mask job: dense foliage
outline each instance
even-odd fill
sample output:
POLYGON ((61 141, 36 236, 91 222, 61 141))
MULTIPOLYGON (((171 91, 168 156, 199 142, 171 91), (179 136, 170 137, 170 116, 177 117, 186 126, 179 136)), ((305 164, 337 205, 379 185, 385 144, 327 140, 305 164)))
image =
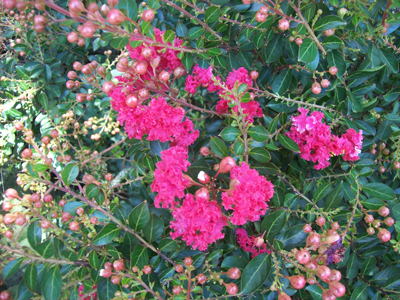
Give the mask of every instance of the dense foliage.
POLYGON ((2 189, 0 220, 0 300, 15 299, 270 299, 359 300, 400 299, 400 202, 400 137, 399 95, 400 2, 393 0, 362 1, 222 0, 108 0, 102 3, 94 1, 2 0, 0 16, 0 97, 1 101, 0 150, 2 189))

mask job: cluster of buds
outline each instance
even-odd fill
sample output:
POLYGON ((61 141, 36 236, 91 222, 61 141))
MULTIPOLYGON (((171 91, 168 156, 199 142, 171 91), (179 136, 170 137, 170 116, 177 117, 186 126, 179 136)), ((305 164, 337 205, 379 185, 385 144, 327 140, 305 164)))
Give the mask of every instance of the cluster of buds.
MULTIPOLYGON (((378 233, 377 235, 379 239, 383 242, 389 242, 391 238, 391 234, 387 229, 381 228, 381 221, 383 220, 375 219, 374 220, 374 216, 371 214, 366 214, 364 218, 364 220, 369 226, 368 230, 367 228, 367 232, 370 236, 371 235, 375 234, 375 229, 378 229, 378 233)), ((387 206, 382 206, 376 211, 380 216, 385 218, 383 222, 386 226, 390 227, 394 225, 395 223, 394 219, 390 217, 389 218, 390 210, 387 206)))
MULTIPOLYGON (((321 82, 322 83, 314 82, 314 84, 312 86, 312 92, 317 95, 318 94, 320 94, 322 90, 321 85, 324 89, 325 88, 329 87, 330 83, 331 82, 327 79, 323 79, 322 77, 321 82)), ((329 68, 329 69, 327 72, 332 75, 335 75, 338 71, 337 67, 333 66, 329 68)))

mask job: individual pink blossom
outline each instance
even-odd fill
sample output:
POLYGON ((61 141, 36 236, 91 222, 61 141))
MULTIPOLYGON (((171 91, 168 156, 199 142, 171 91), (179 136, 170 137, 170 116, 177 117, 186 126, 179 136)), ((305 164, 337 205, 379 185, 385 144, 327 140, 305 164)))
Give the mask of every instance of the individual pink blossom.
POLYGON ((361 129, 358 133, 353 129, 348 129, 345 134, 342 135, 341 138, 344 139, 343 145, 344 155, 343 159, 346 161, 354 161, 359 159, 359 156, 358 156, 361 152, 363 136, 362 135, 362 131, 361 129))
POLYGON ((248 220, 254 222, 259 220, 261 215, 264 215, 268 207, 267 203, 272 197, 274 193, 274 185, 264 177, 260 175, 256 170, 250 168, 248 164, 244 162, 242 162, 241 166, 235 166, 231 171, 231 181, 236 179, 236 185, 233 191, 222 193, 222 204, 226 210, 233 210, 232 217, 229 218, 233 225, 244 225, 248 220))
MULTIPOLYGON (((241 108, 243 109, 243 113, 245 116, 245 121, 248 123, 253 123, 254 121, 254 117, 262 117, 263 115, 262 109, 257 101, 250 101, 246 103, 240 103, 241 108)), ((231 108, 228 106, 229 100, 223 98, 218 101, 218 103, 216 106, 216 110, 220 115, 224 114, 229 113, 231 108)), ((233 111, 237 114, 235 115, 239 115, 239 107, 236 105, 233 109, 233 111)), ((232 97, 233 99, 233 96, 229 96, 232 97)))
MULTIPOLYGON (((187 76, 185 84, 185 90, 190 93, 194 94, 200 86, 201 86, 208 89, 208 91, 213 92, 220 90, 219 86, 214 84, 213 80, 212 82, 213 75, 212 71, 214 67, 211 66, 207 69, 199 67, 197 64, 193 69, 193 75, 191 75, 187 76)), ((221 81, 221 80, 217 75, 216 80, 221 81)))
POLYGON ((222 233, 223 227, 227 225, 227 218, 223 215, 219 205, 216 201, 211 201, 203 197, 197 197, 195 200, 193 195, 187 194, 181 207, 175 209, 172 213, 175 220, 171 221, 170 229, 174 230, 170 233, 173 240, 181 236, 188 246, 191 245, 194 250, 198 249, 201 251, 205 251, 209 245, 224 237, 224 233, 222 233))
POLYGON ((264 244, 260 247, 256 247, 255 244, 255 240, 258 237, 254 236, 249 237, 249 236, 247 232, 244 228, 240 228, 235 231, 236 237, 237 242, 239 245, 243 250, 251 253, 253 258, 261 254, 266 252, 270 253, 270 251, 266 249, 266 244, 264 244))
MULTIPOLYGON (((135 60, 142 61, 146 61, 150 64, 153 59, 159 56, 161 60, 157 68, 161 70, 167 70, 171 72, 179 66, 183 66, 182 62, 177 55, 181 52, 176 50, 172 49, 165 48, 161 46, 148 46, 144 44, 138 47, 132 48, 129 43, 126 48, 128 48, 130 57, 135 60), (151 56, 146 58, 147 57, 142 56, 142 51, 144 48, 148 48, 152 50, 151 56)), ((163 37, 165 31, 161 31, 154 27, 155 41, 161 44, 164 44, 163 37)), ((176 47, 182 47, 183 41, 176 37, 173 42, 173 43, 169 42, 165 44, 176 47)), ((138 39, 132 38, 133 41, 138 39)))
POLYGON ((253 82, 249 75, 247 70, 243 67, 238 68, 237 70, 233 69, 233 71, 229 73, 228 77, 226 79, 226 85, 229 89, 233 89, 237 81, 239 85, 242 84, 247 84, 249 87, 253 85, 253 82))
MULTIPOLYGON (((183 121, 185 111, 181 108, 175 108, 168 104, 164 97, 152 98, 148 106, 140 104, 135 108, 124 108, 119 111, 118 121, 124 126, 129 138, 134 138, 141 139, 144 135, 148 135, 147 139, 151 141, 158 140, 165 142, 169 141, 176 146, 189 146, 196 140, 199 134, 199 131, 193 129, 193 123, 189 120, 183 121)), ((114 101, 120 101, 119 99, 114 101)))
POLYGON ((292 117, 293 125, 290 130, 286 135, 295 141, 299 147, 301 158, 318 164, 314 166, 317 170, 325 168, 330 165, 330 157, 333 155, 340 155, 344 154, 344 161, 352 160, 351 161, 359 159, 358 155, 361 151, 362 141, 362 133, 361 129, 358 133, 353 129, 350 129, 340 137, 332 134, 328 125, 321 122, 325 115, 321 112, 313 111, 309 117, 308 114, 309 110, 303 108, 299 108, 300 115, 296 117, 292 117))
POLYGON ((179 203, 178 199, 185 197, 184 191, 191 183, 187 176, 184 176, 183 171, 187 171, 188 166, 191 166, 188 160, 188 152, 187 148, 179 146, 175 146, 161 152, 161 161, 156 164, 157 168, 154 172, 154 180, 151 186, 152 191, 158 193, 155 199, 155 206, 160 208, 160 202, 163 208, 169 208, 173 209, 179 203))

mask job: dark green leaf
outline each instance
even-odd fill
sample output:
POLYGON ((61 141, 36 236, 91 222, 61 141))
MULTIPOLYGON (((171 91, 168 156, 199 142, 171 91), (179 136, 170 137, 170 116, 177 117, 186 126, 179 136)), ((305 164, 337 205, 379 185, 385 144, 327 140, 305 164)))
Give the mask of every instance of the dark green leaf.
POLYGON ((97 287, 97 291, 98 299, 101 300, 110 300, 114 298, 115 297, 114 295, 115 293, 118 289, 118 285, 111 283, 110 278, 106 278, 99 283, 97 287))
MULTIPOLYGON (((201 36, 202 36, 204 32, 204 28, 202 27, 194 27, 190 29, 189 28, 188 37, 190 39, 197 39, 201 36)), ((190 55, 192 55, 191 53, 190 55)))
POLYGON ((173 42, 175 38, 175 34, 172 30, 169 30, 165 31, 165 32, 163 36, 164 40, 164 42, 168 43, 166 42, 173 42))
POLYGON ((308 38, 304 39, 302 44, 300 45, 299 50, 299 55, 298 57, 299 61, 306 62, 311 62, 316 58, 318 50, 316 45, 314 41, 312 39, 308 38))
POLYGON ((79 169, 77 165, 73 163, 69 163, 71 164, 66 165, 62 173, 62 178, 64 182, 66 185, 70 185, 77 177, 79 173, 79 169))
POLYGON ((264 148, 260 147, 256 147, 256 148, 251 149, 249 153, 251 157, 257 161, 262 163, 266 163, 270 161, 271 157, 270 153, 264 148))
POLYGON ((272 84, 272 89, 275 94, 282 95, 287 91, 290 85, 292 77, 292 70, 288 68, 279 73, 275 78, 272 84))
POLYGON ((215 6, 212 6, 208 8, 205 13, 205 22, 209 24, 214 22, 217 21, 220 15, 220 11, 219 7, 215 6))
POLYGON ((34 292, 36 288, 37 280, 37 269, 35 263, 30 263, 25 270, 24 275, 24 280, 25 284, 29 290, 34 292))
POLYGON ((324 211, 329 211, 338 207, 342 200, 344 196, 343 182, 341 182, 333 191, 328 194, 326 199, 324 211))
POLYGON ((232 141, 236 140, 237 136, 238 136, 241 134, 240 130, 234 127, 226 127, 220 134, 220 135, 224 140, 228 141, 232 141))
POLYGON ((212 137, 210 140, 210 146, 212 151, 216 154, 223 157, 228 156, 228 150, 225 144, 222 140, 218 138, 212 137))
POLYGON ((164 252, 169 252, 174 251, 177 247, 177 242, 174 240, 167 238, 160 240, 159 244, 159 249, 164 252))
POLYGON ((278 210, 278 211, 271 213, 264 218, 261 225, 261 231, 263 234, 266 230, 265 238, 269 241, 272 242, 275 237, 284 227, 286 223, 287 216, 285 211, 283 210, 278 210))
POLYGON ((23 258, 20 258, 13 260, 4 266, 2 274, 2 279, 5 280, 11 277, 19 268, 23 260, 23 258))
POLYGON ((93 183, 90 183, 90 184, 86 186, 86 192, 85 190, 86 196, 90 199, 91 199, 97 196, 99 192, 99 189, 97 185, 93 183))
POLYGON ((382 183, 369 183, 362 186, 362 190, 367 193, 371 196, 382 200, 392 200, 396 198, 396 197, 393 190, 388 186, 382 183))
POLYGON ((117 237, 120 231, 120 228, 115 224, 110 224, 106 225, 93 239, 93 242, 92 240, 93 245, 100 246, 105 245, 111 243, 113 239, 117 237))
POLYGON ((138 231, 145 227, 148 223, 150 219, 150 212, 146 201, 144 201, 133 209, 129 215, 128 220, 129 225, 134 231, 138 231))
POLYGON ((336 16, 330 15, 332 16, 328 16, 324 17, 318 21, 317 22, 314 27, 314 30, 317 31, 321 31, 335 28, 339 26, 345 25, 346 23, 343 19, 337 16, 336 16))
POLYGON ((367 284, 363 283, 360 284, 360 285, 356 287, 354 291, 352 292, 350 300, 364 300, 368 298, 368 290, 369 288, 367 284))
POLYGON ((314 202, 316 202, 318 201, 327 195, 328 195, 331 190, 331 183, 327 183, 318 187, 314 194, 314 202))
POLYGON ((149 259, 148 252, 147 248, 140 245, 137 245, 133 251, 131 255, 131 268, 135 266, 136 266, 140 269, 142 269, 144 266, 149 264, 149 259))
POLYGON ((264 282, 266 280, 271 268, 271 257, 266 252, 255 257, 246 267, 243 271, 242 276, 241 282, 242 294, 249 294, 257 290, 264 282))
POLYGON ((129 38, 127 37, 117 37, 110 42, 110 46, 118 50, 124 48, 129 42, 129 38))
POLYGON ((149 223, 143 228, 143 233, 148 242, 152 242, 158 239, 162 236, 164 229, 164 224, 162 220, 157 216, 153 214, 151 214, 149 223))
POLYGON ((48 270, 46 274, 43 277, 41 281, 41 288, 44 300, 56 300, 60 298, 61 294, 62 284, 62 280, 60 270, 58 265, 56 265, 48 270))
POLYGON ((270 136, 267 130, 263 127, 259 125, 256 126, 252 127, 250 127, 247 132, 254 140, 261 142, 264 141, 266 141, 269 137, 270 136))
POLYGON ((296 152, 300 152, 298 145, 291 139, 285 135, 279 134, 278 137, 279 142, 281 143, 283 147, 289 150, 296 152))

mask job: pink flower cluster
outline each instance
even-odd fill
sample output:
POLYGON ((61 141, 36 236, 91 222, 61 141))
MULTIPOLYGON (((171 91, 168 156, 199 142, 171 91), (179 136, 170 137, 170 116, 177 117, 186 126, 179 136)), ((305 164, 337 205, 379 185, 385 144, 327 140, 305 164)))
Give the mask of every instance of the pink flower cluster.
POLYGON ((187 161, 188 157, 188 152, 187 148, 179 146, 175 146, 161 152, 161 156, 162 160, 156 164, 157 168, 154 173, 154 180, 151 186, 153 192, 157 192, 158 193, 155 199, 155 206, 160 208, 160 203, 162 203, 162 207, 174 209, 179 203, 176 198, 182 199, 185 195, 183 191, 191 185, 190 179, 182 173, 187 170, 187 168, 191 164, 187 161))
POLYGON ((259 220, 261 215, 264 215, 268 207, 267 202, 272 198, 274 191, 274 185, 264 177, 259 175, 257 171, 250 168, 248 164, 244 162, 242 162, 241 166, 235 166, 231 171, 231 181, 235 182, 235 185, 232 191, 222 193, 222 204, 226 210, 233 210, 232 217, 230 217, 231 223, 235 225, 244 225, 248 220, 254 222, 259 220))
MULTIPOLYGON (((188 75, 185 84, 185 90, 192 94, 196 92, 201 85, 209 90, 207 91, 213 92, 217 91, 221 98, 216 106, 216 109, 219 114, 224 114, 229 113, 231 108, 228 105, 230 101, 234 100, 233 96, 214 83, 212 80, 213 75, 211 65, 208 69, 200 68, 198 65, 194 67, 193 75, 188 75)), ((226 87, 231 90, 234 88, 235 84, 247 84, 250 88, 253 84, 253 82, 245 68, 242 67, 229 73, 225 83, 226 87)), ((243 110, 243 114, 246 115, 245 122, 254 123, 254 117, 263 117, 263 112, 258 102, 253 100, 246 103, 240 103, 240 106, 243 110)), ((235 106, 233 110, 237 115, 239 112, 239 107, 235 106)), ((217 76, 215 80, 221 82, 221 78, 217 76)))
MULTIPOLYGON (((161 59, 159 64, 158 69, 172 71, 179 66, 183 66, 181 61, 177 55, 180 52, 175 50, 166 48, 161 46, 148 46, 142 45, 133 49, 128 43, 127 47, 129 51, 129 54, 132 59, 142 61, 146 61, 150 64, 155 58, 160 57, 161 59), (148 48, 152 50, 151 56, 145 57, 142 55, 142 51, 144 48, 148 48)), ((154 27, 155 41, 161 44, 164 44, 163 38, 165 31, 161 31, 154 27)), ((173 43, 170 42, 166 43, 168 45, 176 47, 182 47, 183 41, 178 38, 175 38, 173 43)), ((132 40, 136 40, 133 37, 132 40)))
POLYGON ((353 129, 349 129, 340 137, 332 134, 328 125, 321 122, 325 115, 321 112, 313 111, 309 117, 308 115, 309 109, 299 108, 300 115, 296 117, 292 117, 293 125, 290 130, 286 135, 296 142, 300 150, 300 157, 308 161, 319 162, 314 168, 318 170, 328 167, 330 164, 329 160, 332 155, 340 155, 344 154, 343 159, 346 161, 353 161, 359 159, 359 154, 361 151, 363 135, 362 137, 362 129, 358 133, 353 129))
POLYGON ((206 250, 209 244, 214 243, 216 240, 224 238, 224 234, 222 232, 223 227, 227 225, 227 218, 222 213, 220 207, 216 201, 211 201, 206 197, 199 195, 197 195, 195 200, 193 195, 187 194, 181 207, 175 209, 172 213, 175 221, 171 221, 171 227, 172 231, 170 236, 174 239, 182 236, 182 240, 186 241, 187 245, 191 245, 194 249, 198 249, 202 251, 206 250))
POLYGON ((249 237, 247 232, 244 228, 240 228, 235 231, 236 237, 237 242, 239 245, 243 250, 251 253, 253 258, 261 254, 266 252, 270 253, 270 251, 266 249, 266 245, 265 243, 260 247, 255 246, 257 245, 256 240, 259 237, 253 236, 249 237))
MULTIPOLYGON (((126 104, 127 97, 126 93, 133 94, 143 88, 146 80, 150 78, 150 67, 145 75, 139 75, 132 71, 136 79, 127 79, 121 76, 116 77, 120 83, 108 94, 112 99, 111 103, 114 110, 118 111, 118 121, 124 126, 129 138, 134 138, 141 139, 144 135, 148 135, 147 140, 159 140, 163 142, 170 141, 172 145, 189 146, 197 139, 199 132, 194 130, 192 121, 184 119, 185 111, 181 108, 175 108, 168 104, 163 97, 153 98, 149 104, 140 103, 143 99, 140 100, 138 105, 134 108, 130 107, 126 104)), ((133 49, 129 44, 128 47, 130 56, 133 60, 145 62, 150 66, 155 59, 159 60, 156 70, 156 74, 163 70, 167 70, 171 72, 178 67, 183 67, 182 63, 177 55, 179 52, 175 50, 162 47, 142 45, 133 49), (144 57, 142 53, 143 49, 147 49, 147 53, 144 57)), ((163 43, 163 38, 164 32, 154 27, 155 37, 155 41, 163 43)), ((173 43, 166 43, 177 47, 182 46, 183 41, 176 38, 173 43)), ((159 87, 165 90, 164 86, 159 87)))
POLYGON ((181 108, 175 108, 168 104, 164 97, 153 98, 148 106, 140 104, 134 108, 121 108, 121 103, 125 97, 121 95, 115 95, 118 93, 115 88, 111 93, 114 98, 113 107, 119 112, 118 121, 124 125, 129 138, 134 138, 141 139, 144 135, 148 135, 147 139, 152 141, 157 140, 164 142, 170 141, 172 146, 189 146, 199 137, 199 131, 194 129, 193 123, 188 119, 184 119, 185 111, 181 108))

